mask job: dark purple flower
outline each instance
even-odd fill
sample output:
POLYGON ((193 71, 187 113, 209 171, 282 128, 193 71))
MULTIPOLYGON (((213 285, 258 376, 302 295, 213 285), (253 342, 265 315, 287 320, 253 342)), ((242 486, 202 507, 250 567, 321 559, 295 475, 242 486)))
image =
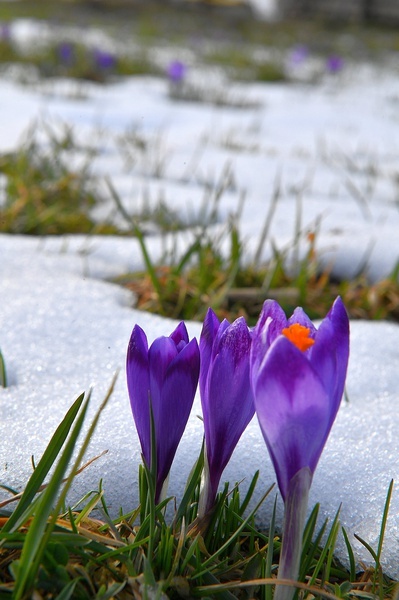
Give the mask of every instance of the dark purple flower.
POLYGON ((171 82, 177 84, 181 83, 184 79, 186 74, 187 66, 182 62, 178 60, 174 60, 168 65, 167 72, 168 77, 171 82))
POLYGON ((151 453, 150 405, 153 414, 156 448, 156 487, 155 502, 159 501, 162 487, 168 475, 179 443, 185 428, 192 406, 198 382, 200 357, 196 339, 189 340, 185 325, 182 321, 169 337, 158 337, 149 348, 144 331, 137 324, 133 329, 127 352, 127 382, 131 406, 139 437, 143 456, 147 466, 151 468, 154 463, 151 453))
POLYGON ((326 65, 327 71, 334 74, 342 70, 342 69, 344 65, 344 61, 341 56, 336 55, 332 55, 327 58, 326 65))
POLYGON ((111 70, 115 68, 117 61, 116 56, 108 52, 99 49, 95 49, 93 53, 94 60, 97 67, 102 70, 111 70))
POLYGON ((249 376, 249 356, 251 344, 251 336, 244 318, 239 318, 231 324, 225 319, 221 324, 212 309, 208 309, 201 333, 200 342, 201 365, 200 372, 200 390, 204 422, 207 464, 206 475, 208 479, 203 497, 201 512, 207 512, 213 505, 221 476, 243 432, 254 415, 254 405, 249 376))
POLYGON ((338 410, 344 389, 349 353, 349 323, 347 314, 341 299, 337 298, 328 314, 317 330, 301 308, 297 308, 288 321, 281 307, 274 301, 266 300, 253 334, 251 354, 251 380, 256 410, 262 432, 274 465, 281 494, 285 501, 291 480, 301 469, 308 468, 313 475, 338 410))
POLYGON ((60 62, 66 65, 70 65, 74 63, 75 57, 75 50, 73 44, 69 42, 63 42, 58 45, 57 52, 60 62))

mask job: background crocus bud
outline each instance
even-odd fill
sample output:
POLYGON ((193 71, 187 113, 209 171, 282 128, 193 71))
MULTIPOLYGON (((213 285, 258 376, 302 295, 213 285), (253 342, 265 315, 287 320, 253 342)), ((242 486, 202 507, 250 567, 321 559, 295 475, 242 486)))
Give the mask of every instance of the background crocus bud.
POLYGON ((261 429, 275 468, 281 494, 285 500, 289 483, 296 473, 307 466, 313 474, 338 410, 344 389, 349 353, 349 323, 346 311, 341 299, 337 298, 332 308, 317 330, 305 313, 300 308, 296 309, 291 318, 287 320, 280 306, 275 301, 266 301, 254 331, 251 355, 251 379, 255 406, 261 429))
POLYGON ((198 382, 199 372, 199 349, 196 339, 189 340, 186 328, 182 321, 169 337, 158 337, 149 348, 144 331, 137 324, 133 329, 127 352, 127 383, 132 411, 138 433, 144 459, 148 467, 152 467, 154 461, 151 455, 151 428, 150 405, 152 409, 156 447, 156 487, 155 502, 159 501, 162 487, 168 475, 179 443, 185 428, 192 406, 198 382))
POLYGON ((228 462, 238 441, 254 414, 254 407, 249 375, 249 357, 251 342, 251 337, 247 324, 242 317, 230 324, 225 319, 221 324, 213 311, 209 308, 204 322, 200 340, 201 367, 200 372, 200 390, 204 422, 206 455, 205 480, 201 496, 199 513, 202 517, 213 505, 222 473, 228 462))

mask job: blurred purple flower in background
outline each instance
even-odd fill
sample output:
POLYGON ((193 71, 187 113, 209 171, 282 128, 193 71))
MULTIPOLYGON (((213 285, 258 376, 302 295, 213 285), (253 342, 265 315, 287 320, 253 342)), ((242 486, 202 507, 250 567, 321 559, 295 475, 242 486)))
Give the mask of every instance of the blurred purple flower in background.
POLYGON ((199 514, 203 517, 213 506, 221 476, 243 432, 254 415, 254 405, 249 376, 249 355, 251 343, 251 337, 246 321, 242 317, 237 319, 231 324, 225 319, 221 324, 212 309, 208 309, 201 332, 200 343, 201 366, 200 371, 200 390, 204 421, 206 454, 204 486, 201 493, 199 514))
POLYGON ((69 66, 75 62, 75 49, 73 44, 69 42, 63 42, 58 45, 57 52, 60 62, 64 64, 69 66))
POLYGON ((11 29, 8 23, 1 23, 0 26, 0 40, 4 42, 10 42, 11 40, 11 29))
POLYGON ((298 66, 304 62, 308 58, 309 54, 309 50, 307 46, 302 44, 298 44, 293 47, 289 56, 289 60, 290 64, 294 66, 298 66))
POLYGON ((155 502, 159 502, 164 483, 167 478, 179 443, 185 428, 192 406, 198 382, 200 357, 196 339, 189 340, 185 325, 182 321, 169 337, 158 337, 148 349, 146 334, 137 324, 133 329, 128 347, 126 369, 127 367, 127 383, 132 411, 140 441, 144 460, 147 466, 153 471, 156 463, 155 502), (156 449, 156 457, 151 457, 151 411, 152 409, 156 449))
POLYGON ((167 75, 170 81, 175 84, 179 84, 183 82, 187 71, 187 66, 182 62, 178 60, 174 60, 168 65, 167 70, 167 75))
POLYGON ((343 58, 338 55, 332 55, 327 58, 326 65, 326 67, 327 71, 334 74, 342 70, 343 66, 344 66, 344 62, 343 58))
POLYGON ((115 68, 117 64, 117 59, 115 55, 109 52, 102 50, 98 49, 94 49, 93 53, 93 57, 96 65, 100 70, 111 70, 115 68))

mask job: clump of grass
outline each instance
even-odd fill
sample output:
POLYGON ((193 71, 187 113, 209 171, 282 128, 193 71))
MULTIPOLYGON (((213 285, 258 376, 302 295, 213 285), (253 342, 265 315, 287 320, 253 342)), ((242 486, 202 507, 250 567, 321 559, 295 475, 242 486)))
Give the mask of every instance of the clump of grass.
POLYGON ((16 151, 0 155, 0 173, 3 179, 2 199, 0 197, 0 232, 17 234, 21 233, 35 235, 73 233, 116 233, 116 228, 105 223, 97 225, 92 218, 90 212, 98 203, 102 201, 95 178, 90 173, 91 151, 87 151, 87 162, 75 169, 71 168, 71 154, 79 148, 69 127, 64 127, 59 130, 52 128, 47 124, 43 124, 42 128, 36 125, 30 128, 23 142, 16 151))
POLYGON ((81 80, 93 81, 99 83, 107 83, 118 77, 154 73, 160 73, 159 69, 149 58, 148 52, 143 48, 133 53, 120 55, 115 51, 98 47, 92 47, 76 41, 65 39, 60 42, 56 41, 42 44, 34 49, 30 48, 28 52, 14 44, 11 33, 6 37, 0 38, 0 65, 7 66, 11 64, 16 64, 33 66, 37 71, 38 76, 46 78, 65 77, 81 80))
POLYGON ((212 64, 220 66, 224 69, 235 79, 249 81, 253 81, 274 82, 286 80, 286 75, 282 61, 276 58, 271 58, 267 60, 256 57, 253 51, 251 52, 246 45, 236 45, 233 47, 228 46, 217 49, 211 49, 205 57, 206 61, 212 64))
MULTIPOLYGON (((123 275, 117 280, 134 292, 138 308, 177 319, 188 319, 201 320, 204 316, 204 307, 211 306, 220 318, 234 319, 238 316, 244 316, 251 323, 256 322, 265 298, 275 298, 289 315, 299 305, 303 307, 312 319, 323 318, 336 297, 341 296, 351 318, 399 320, 399 263, 390 276, 376 283, 370 283, 365 269, 350 280, 339 280, 332 276, 331 269, 324 267, 316 252, 317 229, 297 235, 291 246, 285 250, 279 250, 272 244, 272 256, 267 262, 260 262, 259 257, 266 240, 274 203, 272 202, 262 235, 253 261, 244 260, 244 245, 240 237, 238 220, 233 217, 217 236, 212 226, 214 222, 208 221, 205 213, 202 222, 183 256, 172 255, 155 265, 151 259, 141 227, 136 220, 131 230, 139 238, 145 265, 144 271, 123 275), (300 259, 297 247, 300 237, 305 239, 307 250, 300 259), (289 253, 295 258, 289 260, 289 253), (226 246, 229 250, 226 258, 226 246)), ((116 203, 121 207, 119 198, 116 203)))

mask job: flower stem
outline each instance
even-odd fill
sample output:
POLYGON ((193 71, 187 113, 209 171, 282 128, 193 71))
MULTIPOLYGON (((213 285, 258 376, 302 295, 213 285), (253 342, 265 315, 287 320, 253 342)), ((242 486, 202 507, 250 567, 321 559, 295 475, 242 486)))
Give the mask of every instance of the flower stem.
MULTIPOLYGON (((312 473, 308 467, 304 467, 294 475, 290 482, 285 500, 285 508, 282 540, 282 544, 278 574, 278 580, 289 580, 296 581, 298 577, 302 547, 302 540, 307 510, 309 489, 310 489, 312 478, 312 473)), ((284 585, 277 585, 274 597, 274 600, 292 600, 295 593, 295 587, 284 585)))

